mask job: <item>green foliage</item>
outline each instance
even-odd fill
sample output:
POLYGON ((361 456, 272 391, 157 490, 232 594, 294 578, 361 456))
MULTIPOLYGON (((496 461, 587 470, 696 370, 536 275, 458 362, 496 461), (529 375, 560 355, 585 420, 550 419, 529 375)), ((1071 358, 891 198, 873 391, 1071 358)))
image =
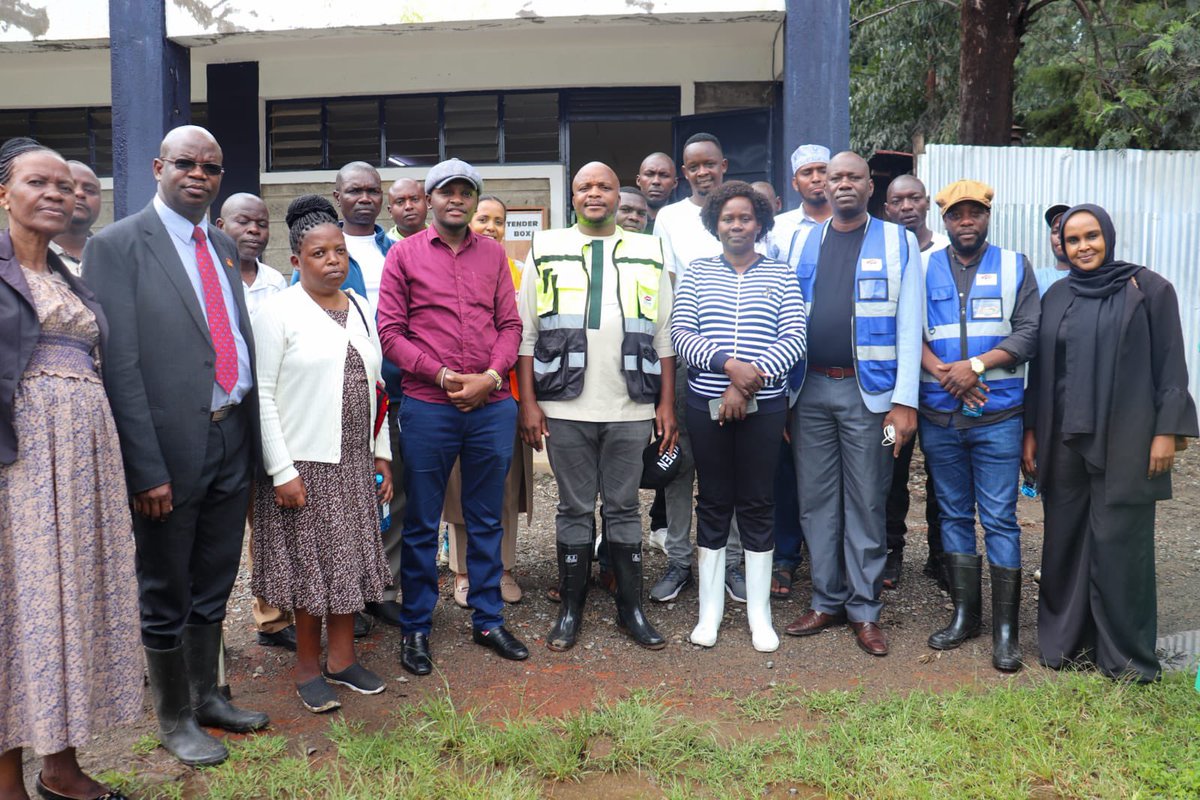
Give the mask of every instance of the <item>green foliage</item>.
MULTIPOLYGON (((1028 19, 1015 67, 1014 118, 1027 144, 1087 148, 1191 149, 1200 147, 1200 0, 1051 0, 1028 19)), ((853 26, 851 44, 851 145, 861 152, 883 149, 909 150, 914 136, 922 135, 927 142, 955 143, 958 117, 959 13, 954 0, 851 0, 853 26)))
POLYGON ((923 135, 927 141, 951 141, 957 129, 958 101, 958 10, 938 0, 924 0, 888 11, 895 4, 894 0, 851 0, 852 19, 850 60, 851 76, 851 147, 860 153, 883 149, 911 151, 914 136, 923 135))

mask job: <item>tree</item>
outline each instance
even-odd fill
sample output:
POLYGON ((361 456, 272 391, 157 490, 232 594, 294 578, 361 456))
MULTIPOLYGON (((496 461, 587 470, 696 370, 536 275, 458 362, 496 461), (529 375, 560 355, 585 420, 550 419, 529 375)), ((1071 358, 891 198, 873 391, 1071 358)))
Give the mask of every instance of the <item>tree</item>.
POLYGON ((963 144, 1008 145, 1012 139, 1015 64, 1023 36, 1031 19, 1042 8, 1055 0, 1043 0, 1031 5, 1030 0, 962 0, 960 12, 959 102, 959 142, 963 144))

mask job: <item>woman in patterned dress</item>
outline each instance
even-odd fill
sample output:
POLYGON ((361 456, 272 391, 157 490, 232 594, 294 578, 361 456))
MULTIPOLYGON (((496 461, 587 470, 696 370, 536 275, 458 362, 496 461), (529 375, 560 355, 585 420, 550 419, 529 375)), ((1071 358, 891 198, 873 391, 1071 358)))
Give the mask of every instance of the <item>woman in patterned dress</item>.
POLYGON ((132 529, 118 438, 99 372, 108 325, 91 292, 48 250, 51 239, 66 228, 75 206, 74 183, 68 165, 58 154, 29 139, 11 139, 0 148, 0 206, 8 213, 9 229, 0 233, 0 576, 0 800, 26 800, 21 748, 30 747, 43 758, 35 788, 44 798, 122 798, 82 772, 75 749, 89 742, 94 731, 136 720, 142 712, 142 665, 132 529))
POLYGON ((317 714, 340 706, 329 682, 366 694, 382 693, 387 683, 357 662, 353 640, 354 616, 369 602, 378 602, 392 579, 380 536, 379 504, 391 501, 390 441, 386 427, 374 432, 376 386, 383 356, 367 300, 341 288, 349 265, 346 244, 330 203, 310 194, 292 202, 287 213, 293 264, 299 271, 300 281, 270 298, 254 317, 264 465, 272 480, 256 485, 252 591, 275 607, 296 612, 297 660, 293 675, 304 706, 317 714), (328 637, 327 663, 320 667, 321 620, 325 620, 328 637))

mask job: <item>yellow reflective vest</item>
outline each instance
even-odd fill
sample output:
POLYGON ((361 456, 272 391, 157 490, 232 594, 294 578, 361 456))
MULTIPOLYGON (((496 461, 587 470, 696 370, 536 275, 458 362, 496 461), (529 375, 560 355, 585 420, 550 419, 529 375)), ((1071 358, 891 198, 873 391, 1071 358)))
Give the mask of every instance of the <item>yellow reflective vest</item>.
MULTIPOLYGON (((574 227, 537 232, 533 238, 529 259, 536 271, 535 286, 539 332, 534 353, 534 379, 538 400, 571 400, 582 393, 587 359, 587 316, 590 299, 590 267, 583 251, 591 240, 574 227)), ((655 403, 661 387, 661 367, 653 339, 658 321, 659 293, 664 266, 661 240, 653 236, 625 231, 618 227, 611 260, 617 274, 617 294, 623 316, 622 369, 630 397, 636 402, 655 403)))

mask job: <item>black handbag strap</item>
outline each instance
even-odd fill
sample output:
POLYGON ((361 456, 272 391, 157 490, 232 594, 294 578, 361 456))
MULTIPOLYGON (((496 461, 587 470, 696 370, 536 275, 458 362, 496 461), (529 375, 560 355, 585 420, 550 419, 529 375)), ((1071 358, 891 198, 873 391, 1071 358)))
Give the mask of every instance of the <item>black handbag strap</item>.
POLYGON ((354 298, 350 293, 343 290, 343 292, 354 307, 358 313, 365 329, 369 339, 370 335, 370 328, 361 309, 354 298))

